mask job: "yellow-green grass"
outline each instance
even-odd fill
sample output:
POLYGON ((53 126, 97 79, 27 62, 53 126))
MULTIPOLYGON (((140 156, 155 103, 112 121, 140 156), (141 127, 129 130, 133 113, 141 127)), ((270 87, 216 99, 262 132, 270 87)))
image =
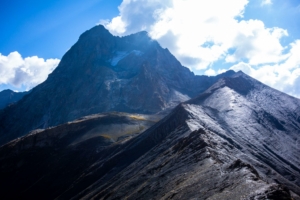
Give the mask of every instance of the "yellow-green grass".
POLYGON ((146 120, 143 116, 135 115, 129 115, 130 118, 134 120, 146 120))
POLYGON ((112 139, 110 135, 104 134, 102 134, 100 135, 106 139, 112 139))

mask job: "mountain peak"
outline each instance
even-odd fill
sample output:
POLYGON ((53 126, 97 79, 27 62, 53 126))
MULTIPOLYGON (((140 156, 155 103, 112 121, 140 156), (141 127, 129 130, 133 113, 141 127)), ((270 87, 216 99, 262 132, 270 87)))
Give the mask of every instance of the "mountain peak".
POLYGON ((230 71, 224 72, 228 74, 208 89, 208 91, 213 91, 219 88, 226 87, 228 87, 243 95, 249 94, 248 93, 249 91, 254 88, 257 83, 260 83, 254 79, 241 71, 235 72, 232 70, 228 70, 230 71))
POLYGON ((2 90, 1 93, 12 93, 15 92, 10 89, 4 89, 6 90, 2 90))
POLYGON ((150 38, 149 33, 146 31, 142 31, 138 32, 130 35, 133 35, 141 37, 146 37, 150 38))
POLYGON ((239 93, 243 95, 246 95, 252 88, 253 90, 254 85, 249 81, 248 77, 246 77, 244 73, 240 71, 241 72, 239 72, 231 77, 225 77, 224 80, 225 86, 229 87, 229 88, 233 89, 239 93))
POLYGON ((98 25, 86 31, 82 34, 80 35, 79 39, 88 38, 101 37, 101 38, 112 37, 113 35, 102 25, 98 25))
MULTIPOLYGON (((180 63, 171 53, 160 46, 157 41, 151 39, 145 30, 137 33, 122 37, 113 36, 103 25, 98 25, 82 34, 79 39, 63 57, 57 68, 51 74, 46 81, 34 88, 30 94, 16 105, 13 109, 9 109, 0 115, 0 144, 11 139, 15 138, 35 129, 45 128, 67 122, 86 115, 112 111, 126 112, 146 114, 159 112, 191 98, 205 90, 217 81, 220 77, 195 76, 188 68, 183 67, 180 63), (14 124, 17 119, 18 125, 14 124)), ((227 72, 227 76, 234 72, 227 72)))
MULTIPOLYGON (((125 197, 132 199, 259 199, 291 199, 289 189, 300 195, 300 159, 299 155, 300 115, 300 101, 262 84, 241 71, 235 72, 231 70, 213 77, 195 75, 187 68, 183 67, 169 51, 163 48, 144 31, 122 37, 114 36, 101 24, 81 34, 79 41, 64 55, 59 65, 46 81, 35 88, 18 102, 0 111, 0 145, 15 139, 0 148, 0 183, 2 199, 100 199, 121 199, 125 197), (288 187, 283 189, 279 183, 288 187)), ((6 97, 10 101, 15 94, 6 97)))

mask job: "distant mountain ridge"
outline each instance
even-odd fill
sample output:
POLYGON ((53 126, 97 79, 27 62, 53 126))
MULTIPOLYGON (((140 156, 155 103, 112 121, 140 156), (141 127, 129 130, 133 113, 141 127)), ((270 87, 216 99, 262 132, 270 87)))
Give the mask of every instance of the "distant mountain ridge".
POLYGON ((222 77, 232 75, 234 71, 229 71, 216 77, 196 76, 187 68, 182 66, 171 53, 149 37, 146 32, 142 32, 123 37, 117 37, 110 34, 103 26, 99 25, 83 33, 77 42, 63 57, 57 68, 50 74, 46 81, 34 88, 31 93, 12 106, 0 112, 0 145, 27 133, 31 130, 45 128, 68 122, 80 117, 101 112, 116 111, 138 113, 156 113, 193 97, 202 92, 222 77))
POLYGON ((80 134, 89 135, 89 130, 94 126, 81 126, 85 124, 94 124, 98 126, 105 124, 124 123, 128 124, 142 122, 144 118, 137 116, 112 114, 88 117, 74 122, 31 134, 15 140, 5 145, 0 148, 0 163, 2 167, 1 176, 6 178, 0 183, 2 188, 8 188, 2 191, 2 196, 13 197, 24 197, 39 199, 44 196, 50 199, 127 199, 251 199, 299 199, 300 191, 300 148, 298 144, 300 140, 300 100, 273 89, 240 72, 227 77, 223 77, 205 91, 194 98, 176 106, 171 113, 142 133, 135 136, 130 139, 112 144, 107 138, 100 135, 92 140, 87 138, 71 146, 70 141, 77 137, 82 138, 80 134), (73 163, 80 158, 86 161, 78 165, 73 163), (34 170, 36 163, 40 164, 38 175, 34 170), (44 145, 45 141, 57 141, 51 145, 44 145), (63 139, 56 140, 56 136, 63 139), (10 191, 21 191, 15 193, 10 191))
POLYGON ((9 105, 13 103, 15 103, 21 99, 24 95, 28 94, 28 92, 15 92, 11 90, 7 89, 0 92, 0 109, 2 109, 9 105))

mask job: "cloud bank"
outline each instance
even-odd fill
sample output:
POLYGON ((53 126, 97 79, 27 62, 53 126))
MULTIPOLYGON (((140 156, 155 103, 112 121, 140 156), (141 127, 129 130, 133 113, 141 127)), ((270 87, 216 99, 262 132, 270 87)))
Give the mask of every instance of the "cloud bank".
MULTIPOLYGON (((243 15, 249 2, 248 0, 229 0, 225 1, 221 0, 202 1, 196 0, 168 0, 164 1, 154 0, 124 0, 119 7, 119 15, 110 20, 101 20, 100 23, 104 24, 110 31, 113 35, 126 35, 140 31, 146 30, 152 38, 158 40, 161 45, 168 48, 178 59, 182 64, 190 68, 194 71, 201 72, 208 75, 214 75, 223 71, 221 66, 215 66, 221 61, 227 65, 231 65, 233 69, 242 68, 245 72, 263 82, 282 91, 300 97, 300 90, 296 88, 296 84, 299 83, 299 65, 295 55, 300 55, 299 39, 287 46, 282 45, 281 39, 288 37, 288 31, 279 27, 266 27, 263 21, 255 19, 244 20, 243 15)), ((272 0, 262 0, 258 6, 272 5, 272 0)))
MULTIPOLYGON (((256 78, 262 82, 272 87, 285 92, 296 97, 300 98, 300 44, 300 40, 296 40, 295 42, 291 44, 291 51, 287 54, 287 58, 284 62, 276 64, 271 65, 265 65, 258 67, 252 66, 248 63, 240 62, 230 68, 236 71, 241 70, 251 76, 256 78)), ((224 69, 220 71, 225 71, 224 69)))
POLYGON ((49 59, 45 60, 36 56, 28 57, 24 58, 16 51, 11 53, 7 56, 0 54, 0 84, 7 84, 12 85, 17 88, 24 88, 28 90, 46 80, 47 76, 56 68, 60 61, 59 59, 49 59))

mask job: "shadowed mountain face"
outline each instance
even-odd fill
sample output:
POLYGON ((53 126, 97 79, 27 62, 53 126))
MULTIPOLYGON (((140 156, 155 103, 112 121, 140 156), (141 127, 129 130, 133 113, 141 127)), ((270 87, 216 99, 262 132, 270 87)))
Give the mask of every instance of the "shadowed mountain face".
POLYGON ((235 73, 231 71, 216 77, 196 76, 187 68, 183 67, 169 51, 160 47, 158 43, 148 37, 146 31, 120 38, 110 34, 103 26, 99 25, 82 34, 77 42, 63 57, 59 65, 48 78, 45 82, 33 89, 31 93, 16 104, 0 112, 0 145, 27 133, 32 130, 61 124, 75 119, 84 116, 101 112, 116 111, 136 113, 155 113, 194 97, 209 87, 221 77, 235 73))
POLYGON ((0 188, 1 186, 0 195, 1 199, 53 199, 62 193, 92 166, 97 160, 106 158, 120 147, 120 145, 148 128, 161 119, 162 115, 148 115, 117 113, 106 113, 84 117, 72 122, 43 130, 36 130, 25 136, 19 139, 13 140, 0 148, 0 163, 1 169, 0 188))
POLYGON ((2 109, 9 105, 13 103, 15 103, 21 99, 24 95, 28 94, 28 92, 15 92, 11 90, 7 89, 8 90, 4 90, 0 92, 0 109, 2 109))
MULTIPOLYGON (((299 145, 300 135, 300 100, 277 91, 239 72, 229 77, 223 78, 197 97, 179 105, 167 116, 141 134, 116 142, 105 139, 100 133, 97 140, 91 140, 81 136, 78 128, 71 129, 73 123, 64 125, 51 129, 53 134, 46 131, 35 133, 13 141, 0 148, 1 177, 8 177, 1 184, 1 188, 6 187, 2 194, 12 197, 16 194, 33 199, 45 198, 54 199, 191 199, 290 199, 299 199, 300 191, 300 149, 299 145), (60 137, 66 137, 60 132, 54 132, 61 127, 70 131, 67 135, 80 138, 85 138, 86 140, 75 139, 66 141, 80 141, 77 148, 70 146, 70 142, 64 143, 58 148, 57 145, 43 146, 38 138, 52 138, 54 134, 60 137), (49 163, 47 170, 42 170, 35 176, 36 163, 49 163), (50 157, 58 150, 60 156, 50 157), (53 174, 60 178, 53 181, 53 174), (83 164, 74 161, 83 159, 83 164), (22 175, 30 177, 21 179, 22 175), (14 193, 8 193, 13 188, 14 193), (55 163, 52 159, 59 159, 55 163), (81 169, 75 170, 78 165, 81 169)), ((130 119, 138 120, 140 116, 130 119)), ((99 122, 99 126, 106 125, 99 122)), ((104 130, 98 126, 98 130, 104 130)))

